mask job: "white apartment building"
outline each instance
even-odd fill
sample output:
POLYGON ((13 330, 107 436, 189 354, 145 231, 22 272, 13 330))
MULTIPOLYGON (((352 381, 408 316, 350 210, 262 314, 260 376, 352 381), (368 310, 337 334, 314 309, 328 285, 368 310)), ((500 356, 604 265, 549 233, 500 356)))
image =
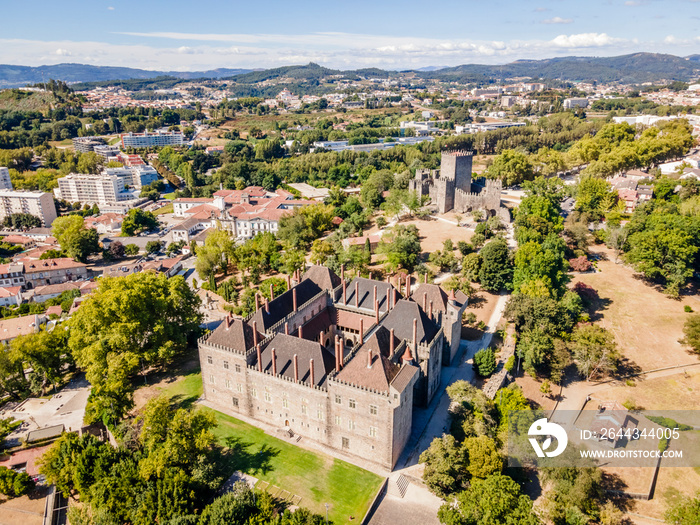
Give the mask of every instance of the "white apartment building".
POLYGON ((0 167, 0 190, 13 190, 12 182, 10 178, 9 169, 6 167, 0 167))
POLYGON ((140 190, 143 186, 147 186, 152 182, 158 179, 158 173, 154 168, 148 165, 140 165, 124 168, 106 168, 103 173, 109 176, 115 176, 123 178, 125 186, 129 186, 140 190))
POLYGON ((121 135, 122 148, 126 148, 130 147, 135 148, 158 147, 171 145, 176 146, 182 145, 184 141, 182 133, 176 131, 168 132, 154 131, 156 132, 132 133, 126 133, 121 135))
POLYGON ((588 99, 584 98, 569 98, 564 100, 563 105, 564 109, 583 108, 588 107, 589 103, 588 99))
POLYGON ((63 199, 72 203, 107 205, 134 199, 134 195, 125 190, 125 178, 114 174, 80 174, 72 173, 64 177, 58 179, 59 188, 53 190, 57 199, 63 199))
POLYGON ((16 191, 4 189, 0 191, 0 221, 4 220, 7 216, 18 213, 30 214, 39 217, 44 227, 49 227, 57 216, 52 193, 33 191, 16 191))

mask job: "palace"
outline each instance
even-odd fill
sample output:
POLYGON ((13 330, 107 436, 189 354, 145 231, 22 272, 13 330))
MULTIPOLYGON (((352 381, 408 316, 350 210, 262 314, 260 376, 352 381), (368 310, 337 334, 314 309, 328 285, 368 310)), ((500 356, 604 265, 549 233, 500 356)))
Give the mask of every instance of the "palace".
POLYGON ((388 282, 359 278, 348 281, 322 266, 311 266, 302 277, 298 271, 293 279, 288 277, 288 290, 270 301, 258 302, 258 310, 243 320, 228 317, 212 332, 198 341, 205 400, 223 411, 244 415, 365 460, 370 460, 390 470, 394 467, 411 434, 414 405, 427 406, 440 385, 441 367, 453 361, 459 347, 462 314, 467 305, 467 297, 461 292, 446 293, 438 285, 423 283, 411 290, 410 276, 398 289, 388 282))

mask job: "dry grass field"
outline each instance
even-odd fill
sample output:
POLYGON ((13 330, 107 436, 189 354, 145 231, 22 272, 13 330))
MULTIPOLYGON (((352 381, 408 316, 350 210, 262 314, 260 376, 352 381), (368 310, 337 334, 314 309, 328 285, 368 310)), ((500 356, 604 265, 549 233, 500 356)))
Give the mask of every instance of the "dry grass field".
POLYGON ((599 271, 594 273, 576 274, 571 284, 581 281, 597 290, 601 300, 598 311, 593 319, 612 332, 622 353, 630 362, 644 370, 649 370, 669 366, 698 363, 698 356, 689 353, 678 341, 683 336, 682 329, 685 321, 689 314, 684 312, 684 306, 689 305, 695 310, 700 310, 700 303, 696 296, 684 296, 681 301, 671 299, 656 288, 644 281, 629 266, 615 263, 612 251, 604 247, 594 246, 591 251, 601 255, 604 259, 597 262, 599 271))

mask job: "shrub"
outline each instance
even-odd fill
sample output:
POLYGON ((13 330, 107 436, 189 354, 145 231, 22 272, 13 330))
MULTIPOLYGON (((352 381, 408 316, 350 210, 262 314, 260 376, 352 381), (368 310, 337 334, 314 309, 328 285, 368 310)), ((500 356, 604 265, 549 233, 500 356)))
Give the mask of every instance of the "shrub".
POLYGON ((377 216, 376 223, 377 227, 382 228, 383 228, 387 225, 387 221, 385 217, 383 216, 379 216, 378 218, 377 216))
POLYGON ((587 257, 582 256, 569 260, 569 263, 572 269, 573 270, 579 272, 587 272, 593 267, 587 257))
POLYGON ((487 348, 481 350, 476 353, 473 359, 473 366, 476 372, 482 377, 489 377, 495 372, 496 366, 496 362, 494 353, 492 348, 487 348))
POLYGON ((597 291, 592 287, 582 282, 578 282, 574 287, 574 291, 578 294, 585 303, 590 304, 598 300, 599 298, 597 291))
POLYGON ((684 311, 687 313, 692 313, 693 311, 692 307, 688 305, 685 305, 684 307, 684 311))
POLYGON ((511 355, 507 360, 505 364, 505 368, 508 373, 512 374, 513 371, 515 367, 515 356, 511 355))
POLYGON ((30 476, 24 472, 17 472, 9 468, 0 466, 0 493, 1 493, 9 497, 18 497, 26 494, 32 490, 34 486, 34 482, 30 476))

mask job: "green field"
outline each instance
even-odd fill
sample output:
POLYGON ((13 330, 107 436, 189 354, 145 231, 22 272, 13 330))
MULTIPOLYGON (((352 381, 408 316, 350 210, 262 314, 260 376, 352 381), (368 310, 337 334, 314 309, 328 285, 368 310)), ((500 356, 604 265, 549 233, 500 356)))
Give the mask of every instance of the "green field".
POLYGON ((172 193, 163 194, 163 197, 170 200, 174 200, 175 198, 175 192, 170 192, 172 193))
POLYGON ((164 214, 169 213, 173 213, 174 209, 174 207, 172 203, 171 203, 164 206, 153 212, 155 216, 156 215, 164 214))
MULTIPOLYGON (((270 484, 301 497, 300 505, 325 516, 325 503, 329 503, 329 519, 338 524, 347 523, 351 515, 358 522, 362 519, 379 487, 382 480, 379 476, 355 466, 322 453, 303 449, 269 435, 262 430, 229 416, 213 410, 219 424, 214 432, 222 445, 232 448, 235 452, 233 470, 240 470, 270 484)), ((179 379, 162 391, 186 406, 191 405, 202 393, 202 384, 200 371, 194 371, 179 379)))

